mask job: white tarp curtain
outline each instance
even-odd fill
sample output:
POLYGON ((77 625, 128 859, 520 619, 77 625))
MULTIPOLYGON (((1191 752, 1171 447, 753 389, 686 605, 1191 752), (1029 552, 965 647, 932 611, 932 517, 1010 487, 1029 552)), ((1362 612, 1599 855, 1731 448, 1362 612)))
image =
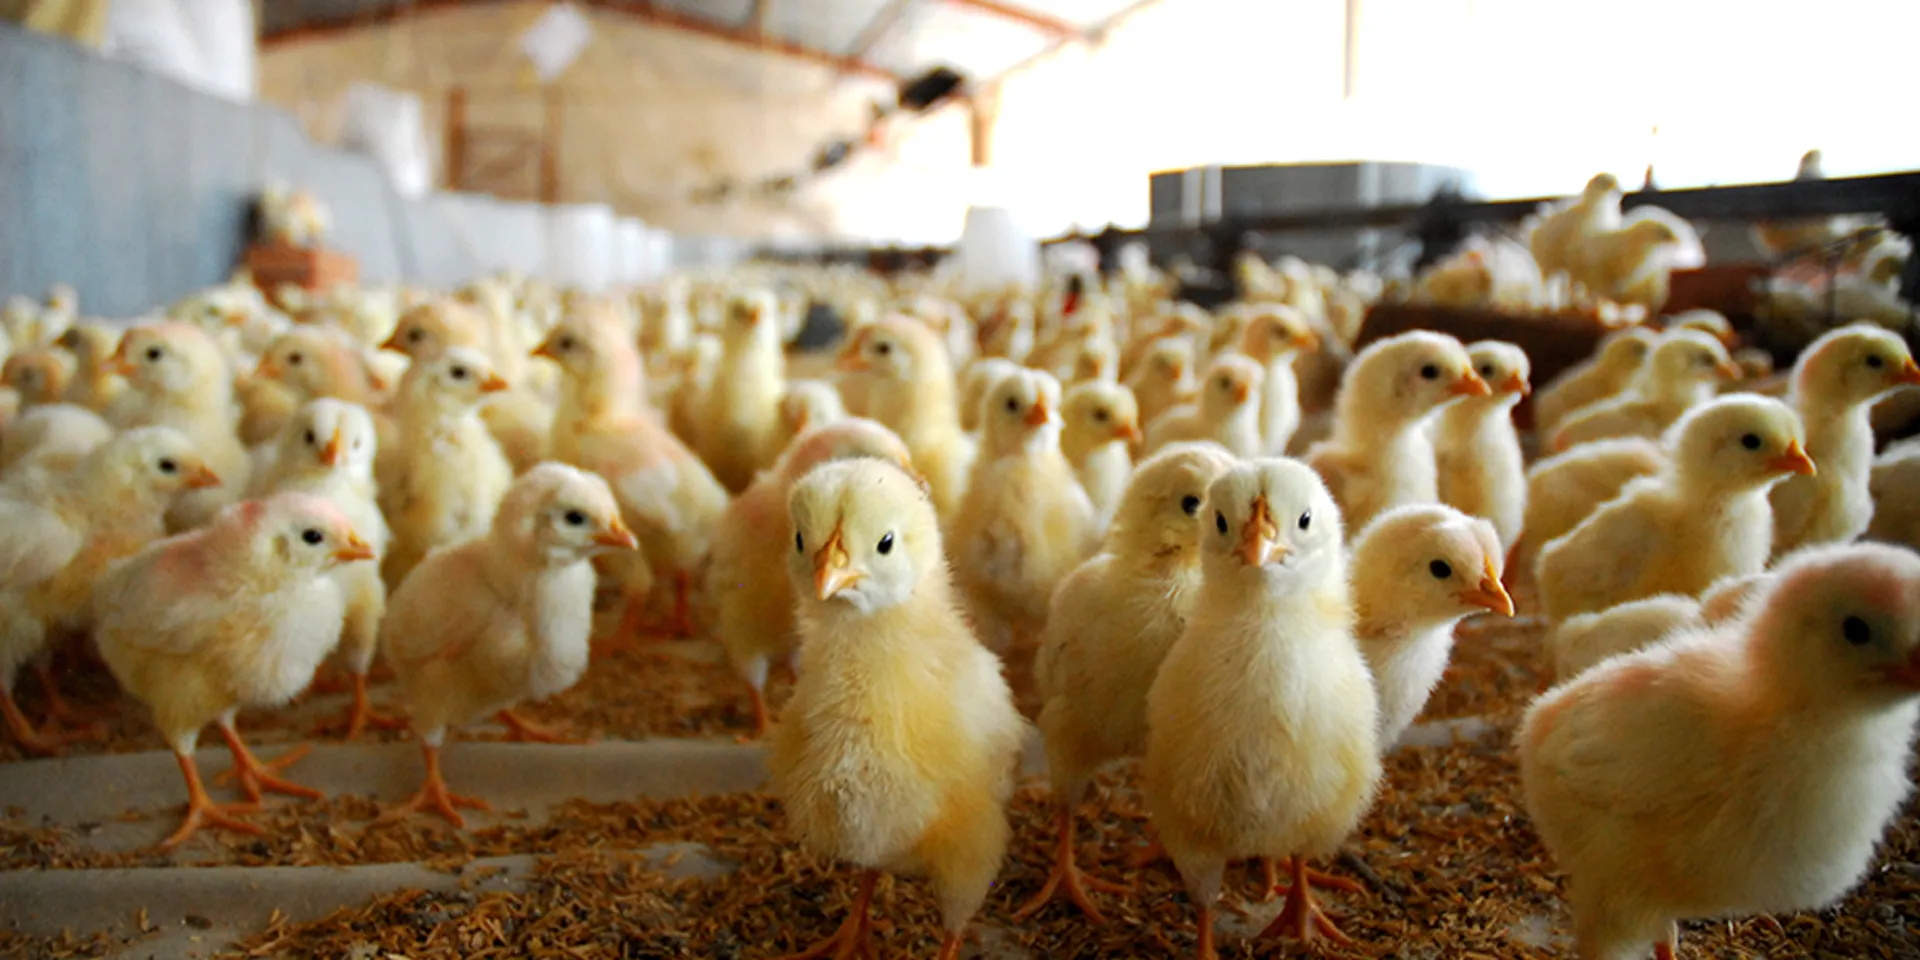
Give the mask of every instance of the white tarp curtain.
POLYGON ((198 90, 232 100, 247 101, 254 98, 256 85, 256 30, 251 0, 112 0, 100 49, 104 55, 140 65, 198 90))
POLYGON ((396 189, 403 196, 416 199, 429 193, 433 186, 433 160, 424 124, 420 98, 415 94, 369 83, 354 83, 346 90, 342 110, 341 145, 368 153, 386 170, 396 189))

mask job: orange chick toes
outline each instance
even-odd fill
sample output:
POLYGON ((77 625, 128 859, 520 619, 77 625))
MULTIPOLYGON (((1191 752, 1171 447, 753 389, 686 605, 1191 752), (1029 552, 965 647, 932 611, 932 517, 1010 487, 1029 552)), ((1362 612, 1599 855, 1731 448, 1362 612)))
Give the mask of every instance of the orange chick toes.
POLYGON ((233 766, 216 779, 216 783, 237 782, 252 803, 259 804, 265 791, 309 799, 318 799, 324 796, 321 791, 282 779, 277 774, 303 757, 311 750, 310 745, 303 744, 288 751, 272 761, 263 761, 256 757, 240 739, 230 723, 219 724, 222 736, 233 756, 233 766))
POLYGON ((1308 944, 1321 935, 1342 944, 1353 943, 1325 914, 1315 901, 1312 892, 1312 881, 1304 857, 1293 857, 1290 867, 1291 883, 1285 890, 1286 901, 1280 914, 1258 935, 1261 940, 1289 936, 1308 944))
POLYGON ((1059 837, 1054 864, 1043 888, 1012 916, 1015 921, 1025 920, 1064 893, 1094 924, 1105 924, 1105 918, 1088 895, 1087 889, 1118 895, 1132 892, 1130 887, 1083 874, 1076 865, 1074 847, 1075 821, 1071 810, 1061 810, 1057 815, 1059 822, 1059 837))
POLYGON ((879 876, 879 871, 869 870, 862 873, 859 889, 846 920, 834 934, 805 951, 780 958, 780 960, 853 960, 860 957, 869 960, 877 956, 872 945, 871 901, 879 876))
POLYGON ((189 754, 176 754, 188 791, 188 804, 183 821, 178 829, 158 845, 159 850, 169 850, 183 843, 205 826, 256 835, 264 834, 263 828, 233 816, 234 811, 247 809, 248 805, 223 806, 215 803, 206 792, 193 757, 189 754))
POLYGON ((454 794, 449 790, 441 772, 438 747, 423 744, 423 754, 426 770, 426 776, 418 792, 407 802, 383 815, 379 822, 390 823, 422 811, 438 815, 458 829, 465 829, 465 820, 457 809, 464 808, 486 812, 491 810, 490 805, 481 799, 454 794))

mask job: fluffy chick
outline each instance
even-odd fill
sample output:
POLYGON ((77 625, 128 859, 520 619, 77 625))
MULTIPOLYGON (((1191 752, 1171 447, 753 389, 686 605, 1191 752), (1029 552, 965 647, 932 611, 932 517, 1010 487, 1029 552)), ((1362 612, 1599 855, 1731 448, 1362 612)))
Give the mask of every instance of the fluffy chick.
POLYGON ((137 327, 123 335, 114 363, 130 386, 126 418, 119 427, 154 425, 172 427, 186 434, 202 457, 222 480, 221 486, 195 491, 179 498, 168 516, 169 530, 178 531, 200 526, 248 490, 252 461, 235 432, 236 412, 233 400, 233 374, 218 344, 197 328, 176 322, 137 327))
POLYGON ((1551 436, 1565 418, 1576 411, 1609 399, 1626 389, 1638 375, 1658 338, 1658 333, 1644 327, 1633 326, 1609 334, 1599 345, 1593 357, 1567 370, 1545 387, 1534 400, 1532 409, 1535 429, 1542 436, 1551 436))
POLYGON ((1192 401, 1198 389, 1193 374, 1195 355, 1192 341, 1184 336, 1167 336, 1151 341, 1146 348, 1140 361, 1126 381, 1136 398, 1142 422, 1150 424, 1167 411, 1192 401))
POLYGON ((960 592, 994 648, 1003 650, 1038 641, 1054 587, 1097 547, 1098 530, 1093 506, 1060 449, 1059 384, 1051 375, 1024 369, 1006 377, 988 394, 982 408, 984 443, 961 506, 951 520, 950 548, 960 592))
POLYGON ((1339 509, 1317 475, 1296 460, 1264 459, 1240 463, 1212 483, 1200 515, 1202 579, 1186 628, 1168 652, 1148 694, 1143 793, 1157 833, 1174 861, 1199 912, 1199 957, 1215 958, 1213 915, 1227 861, 1241 856, 1293 857, 1293 881, 1284 910, 1263 935, 1339 935, 1314 902, 1306 869, 1308 858, 1332 853, 1353 830, 1373 797, 1382 772, 1378 748, 1378 702, 1366 662, 1355 640, 1339 509))
POLYGON ((1047 746, 1049 778, 1059 831, 1053 870, 1046 885, 1015 918, 1027 916, 1063 893, 1098 923, 1104 921, 1084 887, 1101 885, 1081 875, 1074 861, 1075 809, 1083 802, 1090 779, 1111 761, 1140 755, 1146 743, 1146 695, 1167 651, 1184 630, 1200 580, 1198 516, 1211 483, 1235 464, 1232 456, 1212 443, 1174 444, 1142 463, 1127 488, 1100 552, 1064 579, 1052 597, 1048 623, 1035 663, 1035 677, 1043 705, 1038 720, 1047 746))
POLYGON ((795 654, 795 595, 785 570, 785 541, 769 538, 766 531, 783 526, 791 487, 814 468, 829 461, 866 457, 887 459, 912 472, 911 458, 903 442, 890 430, 873 419, 854 418, 815 427, 800 435, 771 470, 764 472, 742 495, 730 502, 716 524, 707 576, 707 595, 718 607, 719 638, 731 665, 751 691, 755 738, 764 736, 769 722, 765 692, 770 666, 777 662, 791 665, 795 654))
POLYGON ((1657 437, 1685 413, 1716 395, 1715 383, 1739 379, 1740 371, 1720 342, 1708 334, 1693 329, 1676 329, 1662 334, 1649 355, 1642 372, 1633 385, 1616 397, 1587 406, 1563 419, 1553 437, 1554 450, 1565 450, 1576 444, 1623 436, 1657 437))
POLYGON ((379 506, 391 526, 392 544, 381 566, 387 584, 396 589, 429 551, 474 537, 488 529, 496 506, 513 479, 512 466, 477 412, 484 397, 509 387, 482 353, 457 346, 410 367, 400 387, 400 437, 405 450, 394 482, 382 486, 379 506))
POLYGON ((1239 341, 1239 350, 1262 366, 1263 372, 1260 395, 1261 455, 1284 456, 1300 421, 1299 382, 1293 366, 1302 352, 1318 349, 1319 338, 1309 321, 1297 311, 1280 304, 1258 306, 1249 317, 1239 341))
POLYGON ((1792 473, 1812 474, 1816 467, 1803 450, 1803 432, 1797 416, 1782 402, 1750 394, 1717 399, 1692 411, 1673 427, 1666 444, 1671 457, 1668 467, 1656 476, 1637 480, 1566 535, 1545 545, 1539 557, 1536 578, 1547 616, 1555 621, 1662 593, 1697 595, 1720 577, 1757 572, 1765 567, 1772 539, 1772 515, 1765 498, 1770 487, 1792 473))
POLYGON ((1259 455, 1264 446, 1260 405, 1264 368, 1251 358, 1237 354, 1224 354, 1210 363, 1196 404, 1173 408, 1150 423, 1147 432, 1147 450, 1155 451, 1171 443, 1206 440, 1220 444, 1239 457, 1259 455))
POLYGON ((811 429, 828 425, 846 418, 847 413, 838 389, 830 381, 799 379, 788 382, 780 398, 779 411, 779 428, 776 439, 778 449, 783 455, 795 439, 811 429))
MULTIPOLYGON (((510 387, 491 395, 479 409, 481 419, 517 473, 525 471, 546 456, 554 413, 551 404, 528 384, 516 381, 514 375, 525 368, 524 349, 501 327, 504 321, 494 310, 483 310, 457 300, 440 298, 416 306, 403 313, 381 349, 402 353, 415 363, 434 360, 451 347, 462 347, 482 353, 510 387)), ((383 449, 389 445, 396 456, 401 450, 400 444, 387 444, 383 436, 383 449)))
POLYGON ((1523 558, 1575 528, 1603 504, 1613 499, 1634 479, 1658 473, 1667 466, 1667 457, 1657 441, 1640 438, 1623 438, 1586 443, 1536 462, 1527 475, 1527 486, 1521 545, 1512 552, 1509 567, 1518 566, 1523 558))
POLYGON ((1441 409, 1435 433, 1437 489, 1441 501, 1469 515, 1481 517, 1492 523, 1504 550, 1511 547, 1519 538, 1526 508, 1526 478, 1524 456, 1512 416, 1513 408, 1529 394, 1530 363, 1525 351, 1513 344, 1497 341, 1482 341, 1467 345, 1478 375, 1493 389, 1490 395, 1464 398, 1441 409))
POLYGON ((154 723, 176 755, 189 794, 185 818, 179 829, 162 843, 163 849, 179 845, 205 825, 257 834, 261 828, 233 816, 234 808, 216 805, 204 790, 193 755, 202 727, 216 721, 233 756, 233 770, 250 800, 258 804, 262 790, 316 798, 320 792, 284 781, 275 774, 303 751, 266 763, 256 758, 240 739, 233 723, 240 707, 280 707, 303 689, 338 641, 343 618, 344 597, 330 573, 341 564, 372 559, 372 550, 333 504, 311 495, 289 493, 240 503, 218 514, 210 525, 151 544, 113 568, 95 589, 95 638, 106 664, 124 689, 151 708, 154 723))
POLYGON ((1744 603, 1761 587, 1772 580, 1769 573, 1722 578, 1698 598, 1673 594, 1663 594, 1572 617, 1550 632, 1546 642, 1552 657, 1555 677, 1562 682, 1611 657, 1644 649, 1675 633, 1729 622, 1741 612, 1744 603))
POLYGON ((24 411, 0 433, 0 477, 11 485, 24 473, 56 474, 77 465, 87 454, 114 436, 115 430, 107 421, 86 408, 72 404, 47 404, 24 411))
POLYGON ((893 429, 907 445, 918 469, 931 485, 933 499, 944 521, 951 522, 965 495, 977 453, 973 441, 961 430, 955 398, 952 368, 941 338, 924 324, 909 318, 891 315, 863 328, 844 347, 838 359, 839 369, 863 380, 869 407, 867 415, 893 429))
POLYGON ((779 400, 784 386, 785 364, 774 298, 763 293, 732 305, 721 331, 722 354, 706 396, 699 427, 697 448, 715 475, 729 492, 738 493, 746 488, 760 469, 770 464, 778 454, 779 400))
POLYGON ((114 369, 111 361, 120 340, 120 331, 105 325, 89 322, 76 324, 61 335, 55 343, 74 357, 75 371, 65 393, 65 400, 88 408, 97 413, 105 413, 127 389, 125 379, 114 369))
POLYGON ((996 658, 979 644, 954 600, 933 505, 910 476, 884 461, 860 459, 822 465, 800 480, 790 495, 794 551, 786 555, 798 606, 803 664, 792 699, 773 735, 768 764, 774 789, 784 802, 789 826, 806 846, 820 855, 850 862, 864 871, 851 915, 817 955, 870 955, 870 902, 879 872, 924 872, 930 877, 946 933, 940 958, 957 960, 965 927, 983 902, 1004 857, 1009 834, 1006 812, 1024 727, 996 658))
POLYGON ((1378 341, 1361 352, 1345 372, 1336 400, 1334 434, 1308 451, 1305 459, 1325 480, 1349 522, 1359 529, 1384 510, 1405 504, 1437 502, 1438 484, 1434 446, 1423 424, 1441 406, 1459 398, 1490 396, 1492 388, 1479 376, 1465 347, 1452 337, 1419 330, 1378 341))
POLYGON ((1525 803, 1547 847, 1570 876, 1570 901, 1579 956, 1593 960, 1638 960, 1652 944, 1663 958, 1675 955, 1679 919, 1823 908, 1859 882, 1882 835, 1912 788, 1906 770, 1920 705, 1920 557, 1896 547, 1860 545, 1815 549, 1785 564, 1749 619, 1679 637, 1647 650, 1607 661, 1543 696, 1527 713, 1517 737, 1525 803))
POLYGON ((1455 626, 1466 617, 1486 610, 1511 617, 1515 606, 1501 583, 1504 553, 1493 524, 1445 505, 1402 506, 1379 516, 1356 538, 1351 562, 1357 638, 1372 672, 1379 699, 1378 744, 1390 751, 1423 708, 1448 665, 1455 626))
POLYGON ((985 395, 1002 376, 1022 368, 1018 363, 996 356, 988 356, 977 359, 966 367, 960 375, 957 400, 960 426, 962 430, 971 433, 978 432, 980 425, 980 407, 985 395))
POLYGON ((1920 551, 1920 446, 1894 447, 1875 460, 1870 474, 1869 489, 1873 503, 1873 513, 1866 535, 1878 541, 1903 544, 1920 551))
POLYGON ((41 347, 17 351, 6 357, 4 364, 0 364, 0 385, 11 389, 19 396, 23 410, 46 404, 62 402, 73 373, 74 363, 66 353, 51 347, 41 347))
POLYGON ((1620 222, 1623 191, 1616 177, 1608 173, 1600 173, 1590 179, 1579 197, 1543 215, 1528 236, 1529 248, 1543 276, 1549 276, 1555 272, 1572 270, 1576 250, 1595 234, 1617 228, 1620 222))
POLYGON ((1898 386, 1920 384, 1920 371, 1901 336, 1868 323, 1856 323, 1828 332, 1813 343, 1796 361, 1789 400, 1805 426, 1808 454, 1819 469, 1816 475, 1792 477, 1772 489, 1770 496, 1774 517, 1773 553, 1776 557, 1805 545, 1852 540, 1868 528, 1874 509, 1869 485, 1874 443, 1870 413, 1873 402, 1898 386))
POLYGON ((1136 402, 1128 389, 1118 383, 1099 381, 1079 384, 1067 390, 1062 401, 1061 448, 1094 507, 1101 529, 1110 521, 1127 486, 1133 470, 1131 446, 1141 441, 1136 402))

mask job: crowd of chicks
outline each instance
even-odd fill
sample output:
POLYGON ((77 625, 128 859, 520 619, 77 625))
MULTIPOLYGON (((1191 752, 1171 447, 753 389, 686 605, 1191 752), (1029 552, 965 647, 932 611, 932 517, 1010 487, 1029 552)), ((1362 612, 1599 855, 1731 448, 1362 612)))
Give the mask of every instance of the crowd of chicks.
POLYGON ((814 851, 863 870, 852 915, 807 957, 872 955, 870 901, 882 870, 929 876, 953 956, 1000 869, 1024 731, 1008 677, 1031 678, 1058 824, 1051 878, 1016 918, 1064 898, 1098 922, 1097 893, 1125 893, 1076 864, 1075 821, 1096 774, 1133 757, 1157 842, 1193 898, 1201 956, 1215 956, 1214 915, 1228 861, 1256 857, 1287 902, 1268 935, 1342 940, 1314 888, 1361 888, 1310 868, 1352 834, 1382 784, 1382 757, 1417 718, 1446 668, 1461 620, 1516 613, 1508 570, 1531 567, 1559 683, 1530 709, 1515 743, 1534 825, 1570 878, 1578 953, 1589 960, 1672 957, 1678 919, 1815 907, 1850 888, 1909 788, 1905 765, 1920 704, 1920 559, 1912 545, 1910 448, 1875 457, 1869 407, 1920 376, 1902 339, 1869 323, 1834 328, 1799 356, 1784 400, 1745 389, 1724 319, 1698 315, 1621 329, 1534 400, 1538 436, 1555 451, 1529 468, 1511 411, 1531 391, 1529 357, 1516 346, 1414 331, 1352 349, 1379 280, 1292 263, 1247 265, 1249 298, 1213 312, 1169 301, 1165 277, 1145 275, 965 299, 849 273, 810 273, 802 297, 775 297, 752 275, 630 299, 559 295, 537 283, 491 278, 451 295, 299 301, 291 320, 239 281, 125 330, 76 318, 71 296, 9 310, 8 419, 0 443, 0 703, 11 735, 37 753, 89 731, 29 722, 10 695, 17 669, 36 664, 57 708, 49 651, 84 637, 177 753, 190 803, 167 848, 204 829, 261 830, 208 793, 192 756, 202 728, 217 725, 244 795, 316 796, 240 740, 238 710, 287 704, 333 656, 354 692, 345 737, 372 725, 409 724, 424 750, 424 785, 391 818, 485 806, 448 789, 438 758, 448 730, 492 714, 521 739, 554 739, 511 709, 571 687, 589 667, 597 586, 624 602, 612 644, 655 632, 716 634, 751 701, 790 828, 814 851), (790 379, 785 349, 807 298, 835 304, 849 326, 830 379, 790 379), (1338 371, 1330 434, 1302 436, 1301 383, 1338 371), (366 682, 376 657, 392 668, 404 721, 376 713, 366 682), (796 674, 793 695, 771 725, 765 685, 776 667, 796 674))

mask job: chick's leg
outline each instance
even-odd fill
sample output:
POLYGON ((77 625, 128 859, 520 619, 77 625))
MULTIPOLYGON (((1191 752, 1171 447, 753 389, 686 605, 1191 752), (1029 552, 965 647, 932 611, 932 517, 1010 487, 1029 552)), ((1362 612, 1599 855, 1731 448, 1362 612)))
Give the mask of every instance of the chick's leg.
POLYGON ((218 725, 224 740, 233 756, 233 767, 216 779, 216 784, 235 780, 252 803, 260 803, 264 791, 311 799, 324 797, 321 791, 279 778, 276 774, 305 756, 311 749, 310 745, 303 744, 288 751, 272 761, 263 761, 257 758, 241 740, 233 724, 233 719, 231 715, 221 718, 218 725))
POLYGON ((1055 853, 1055 861, 1044 887, 1012 916, 1015 921, 1024 920, 1064 893, 1094 924, 1103 924, 1106 920, 1085 891, 1089 887, 1106 893, 1119 894, 1130 892, 1128 887, 1082 874, 1075 861, 1074 841, 1076 825, 1073 808, 1062 804, 1056 815, 1059 837, 1055 853))
POLYGON ((347 672, 351 686, 352 700, 345 717, 323 725, 321 729, 328 730, 344 726, 343 740, 354 741, 369 724, 379 729, 399 729, 405 726, 404 721, 374 711, 367 692, 370 669, 377 650, 379 624, 385 607, 383 589, 375 570, 359 571, 352 585, 341 642, 347 672))
POLYGON ((1343 945, 1353 942, 1334 925, 1314 901, 1304 856, 1294 856, 1290 863, 1291 884, 1286 891, 1286 900, 1281 912, 1258 936, 1263 939, 1274 938, 1290 935, 1304 943, 1310 943, 1320 934, 1343 945))
MULTIPOLYGON (((50 655, 34 659, 31 665, 41 686, 46 703, 49 718, 69 723, 91 723, 96 727, 102 726, 82 715, 69 705, 61 694, 52 669, 50 655)), ((104 727, 100 732, 104 736, 104 727)))
POLYGON ((63 731, 51 728, 45 731, 36 729, 19 708, 9 690, 0 689, 0 714, 17 742, 28 752, 39 755, 54 755, 59 753, 66 743, 85 738, 87 731, 63 731))
POLYGON ((587 741, 567 737, 557 732, 532 723, 509 710, 502 710, 495 713, 496 720, 508 728, 508 740, 515 742, 535 742, 557 744, 581 744, 587 741))
POLYGON ((373 709, 367 692, 368 678, 365 672, 354 672, 352 676, 352 701, 345 717, 343 739, 349 741, 354 740, 369 726, 379 729, 403 729, 407 722, 397 717, 377 712, 373 709))
POLYGON ((833 935, 802 952, 784 957, 779 960, 852 960, 856 957, 871 959, 876 956, 872 948, 871 902, 879 877, 879 870, 868 870, 862 874, 858 891, 847 918, 833 935))
POLYGON ((176 756, 188 789, 188 804, 182 824, 175 832, 158 845, 161 850, 172 849, 189 839, 203 827, 211 827, 258 835, 264 834, 263 828, 232 816, 230 812, 241 808, 216 804, 206 792, 191 752, 177 752, 176 756))
POLYGON ((1173 861, 1197 913, 1197 932, 1196 955, 1199 960, 1218 960, 1214 929, 1216 917, 1215 904, 1220 898, 1226 865, 1225 859, 1208 854, 1168 847, 1166 853, 1173 861))
POLYGON ((418 792, 408 801, 382 817, 382 822, 392 822, 414 813, 425 810, 442 817, 459 830, 465 827, 464 819, 457 809, 462 808, 489 811, 490 807, 484 800, 455 794, 448 789, 441 771, 439 739, 437 735, 430 739, 422 737, 422 745, 426 776, 418 792))
MULTIPOLYGON (((1314 887, 1337 890, 1348 893, 1361 894, 1368 892, 1368 887, 1351 879, 1327 873, 1308 867, 1305 873, 1308 883, 1314 887)), ((1262 858, 1267 889, 1263 902, 1267 902, 1287 892, 1290 885, 1279 881, 1279 871, 1285 869, 1289 871, 1293 869, 1293 858, 1262 858)))

